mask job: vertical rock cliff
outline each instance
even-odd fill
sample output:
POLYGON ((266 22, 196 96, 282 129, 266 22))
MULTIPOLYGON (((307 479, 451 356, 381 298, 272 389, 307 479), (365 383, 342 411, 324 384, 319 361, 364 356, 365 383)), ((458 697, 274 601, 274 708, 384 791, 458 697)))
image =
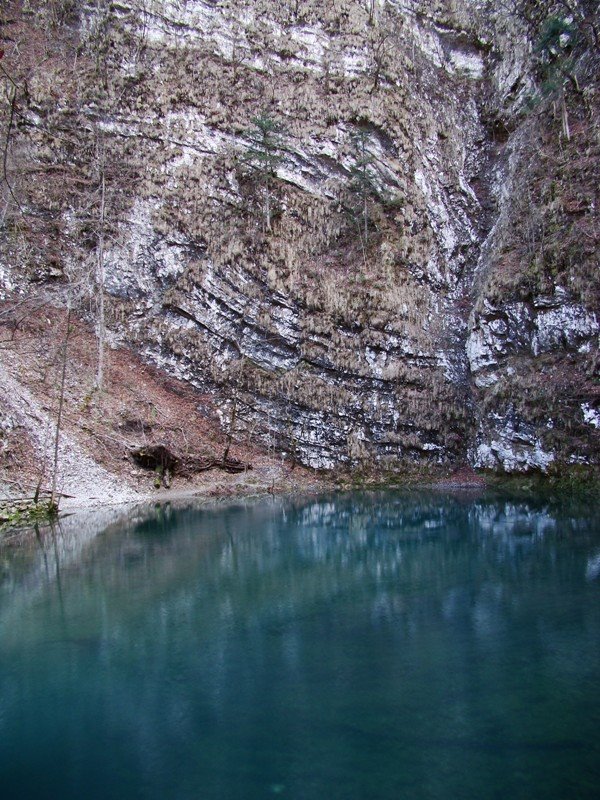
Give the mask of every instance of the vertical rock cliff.
POLYGON ((600 416, 597 370, 598 330, 599 17, 594 3, 347 0, 284 2, 273 0, 135 0, 41 3, 10 2, 2 22, 4 154, 3 219, 0 271, 5 299, 14 299, 41 281, 59 302, 67 297, 115 342, 128 344, 161 369, 221 398, 222 424, 316 468, 405 469, 409 466, 469 464, 511 472, 598 461, 600 416))

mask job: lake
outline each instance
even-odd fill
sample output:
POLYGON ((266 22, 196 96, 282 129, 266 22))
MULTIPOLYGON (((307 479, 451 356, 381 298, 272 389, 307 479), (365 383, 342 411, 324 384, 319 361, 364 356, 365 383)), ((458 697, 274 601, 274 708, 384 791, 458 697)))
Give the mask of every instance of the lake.
POLYGON ((297 800, 360 800, 527 798, 597 798, 600 794, 600 521, 595 505, 544 496, 419 492, 370 492, 232 502, 203 507, 190 504, 106 510, 67 517, 55 531, 45 531, 18 546, 0 548, 0 796, 5 800, 116 798, 220 800, 282 797, 297 800))

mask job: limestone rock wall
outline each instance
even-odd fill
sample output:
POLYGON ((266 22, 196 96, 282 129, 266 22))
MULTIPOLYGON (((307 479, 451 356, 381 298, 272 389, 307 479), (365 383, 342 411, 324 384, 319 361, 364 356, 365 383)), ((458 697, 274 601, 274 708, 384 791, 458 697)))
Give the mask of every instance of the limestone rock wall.
MULTIPOLYGON (((4 243, 0 252, 0 275, 6 292, 18 292, 28 280, 52 282, 93 315, 99 294, 98 249, 102 235, 102 276, 110 328, 117 339, 138 348, 149 361, 219 397, 223 426, 317 468, 464 464, 509 470, 546 469, 554 461, 597 461, 595 369, 598 329, 596 289, 581 287, 593 264, 592 248, 559 267, 537 268, 537 284, 529 274, 541 220, 552 214, 564 228, 571 206, 594 242, 593 174, 579 179, 578 194, 568 194, 560 153, 586 146, 590 173, 598 143, 595 95, 572 100, 572 139, 562 139, 548 101, 538 115, 527 112, 537 81, 531 29, 538 5, 436 0, 343 0, 294 3, 271 0, 97 0, 41 4, 36 11, 14 2, 13 34, 28 31, 27 43, 3 61, 16 80, 17 115, 10 121, 4 243), (261 113, 282 124, 286 153, 269 188, 273 224, 265 224, 265 183, 246 168, 247 132, 261 113), (357 168, 356 134, 366 146, 370 179, 365 235, 364 199, 351 191, 357 168), (578 383, 566 406, 549 410, 545 396, 571 381, 578 383)), ((591 87, 594 52, 580 68, 591 87)), ((562 233, 552 232, 557 252, 562 233)))
POLYGON ((484 241, 474 278, 474 306, 470 316, 466 349, 472 378, 477 429, 468 455, 475 467, 513 471, 561 469, 569 465, 597 463, 599 439, 596 415, 600 398, 598 386, 599 286, 598 275, 600 155, 598 88, 598 8, 581 2, 568 17, 561 15, 561 8, 531 3, 529 21, 538 19, 537 33, 528 49, 523 47, 528 29, 512 29, 512 40, 518 44, 496 74, 505 76, 496 85, 490 101, 495 109, 495 127, 503 141, 492 185, 497 210, 492 228, 484 241), (539 45, 551 19, 567 22, 573 45, 565 33, 560 40, 565 50, 553 69, 540 63, 539 45))

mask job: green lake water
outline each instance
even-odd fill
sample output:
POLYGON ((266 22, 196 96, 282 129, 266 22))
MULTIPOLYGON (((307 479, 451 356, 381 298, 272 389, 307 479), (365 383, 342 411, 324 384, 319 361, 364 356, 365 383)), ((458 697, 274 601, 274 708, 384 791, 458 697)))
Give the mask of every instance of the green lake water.
POLYGON ((0 549, 0 798, 217 800, 282 797, 298 800, 401 800, 405 798, 568 800, 600 797, 600 521, 596 507, 548 498, 527 499, 505 496, 387 492, 234 502, 209 508, 170 507, 71 516, 60 527, 18 547, 0 549))

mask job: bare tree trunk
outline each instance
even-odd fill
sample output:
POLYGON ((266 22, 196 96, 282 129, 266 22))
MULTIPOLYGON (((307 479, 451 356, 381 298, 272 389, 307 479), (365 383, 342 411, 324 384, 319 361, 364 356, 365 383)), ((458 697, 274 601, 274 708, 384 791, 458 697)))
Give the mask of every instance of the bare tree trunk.
POLYGON ((565 97, 564 90, 563 88, 561 99, 561 113, 563 134, 564 134, 567 141, 570 141, 570 129, 569 125, 568 112, 565 97))
POLYGON ((227 461, 235 430, 236 419, 237 413, 237 396, 234 396, 233 400, 229 425, 229 429, 225 448, 222 459, 224 463, 227 461))
POLYGON ((374 24, 375 16, 375 0, 368 0, 368 24, 372 26, 374 24))
POLYGON ((362 187, 363 213, 364 235, 364 248, 366 249, 368 245, 368 187, 369 179, 367 163, 367 154, 365 138, 361 136, 360 145, 360 153, 362 165, 361 169, 362 175, 361 181, 362 187))
POLYGON ((363 257, 364 273, 366 276, 368 269, 367 256, 366 247, 366 243, 363 237, 360 220, 358 216, 354 217, 357 227, 363 257))
POLYGON ((267 231, 272 232, 271 221, 271 215, 270 192, 270 181, 268 176, 265 183, 266 198, 265 203, 265 209, 266 227, 267 231))
POLYGON ((62 351, 62 362, 58 409, 55 435, 53 465, 53 473, 50 503, 51 508, 57 507, 58 503, 56 502, 60 435, 62 420, 62 416, 64 400, 68 344, 71 330, 71 305, 69 299, 66 323, 66 327, 62 351))
POLYGON ((104 376, 105 344, 105 308, 104 285, 105 281, 104 266, 105 211, 105 159, 104 146, 102 142, 100 158, 101 182, 100 210, 97 255, 98 312, 97 328, 98 332, 98 357, 96 381, 96 387, 100 392, 103 388, 104 376))
POLYGON ((17 85, 6 71, 2 68, 2 73, 7 77, 12 84, 10 95, 10 109, 6 132, 5 140, 3 148, 2 166, 3 172, 3 178, 10 196, 21 212, 23 210, 14 192, 8 176, 8 155, 17 101, 17 85))

